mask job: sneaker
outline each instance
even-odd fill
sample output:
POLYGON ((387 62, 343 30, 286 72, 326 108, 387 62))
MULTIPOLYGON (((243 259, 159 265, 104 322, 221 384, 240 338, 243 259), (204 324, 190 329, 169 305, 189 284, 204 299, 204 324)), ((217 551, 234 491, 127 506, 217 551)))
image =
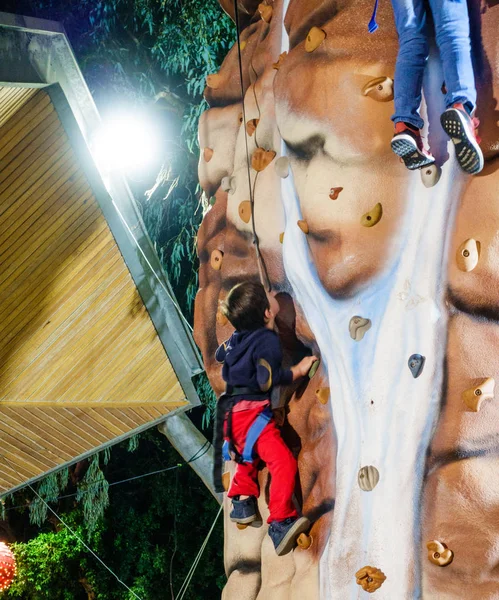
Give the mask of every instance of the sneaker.
POLYGON ((232 504, 233 508, 229 516, 231 521, 243 524, 247 524, 255 521, 257 517, 256 510, 256 497, 251 496, 243 500, 232 498, 232 504))
POLYGON ((445 132, 448 134, 455 146, 456 158, 462 170, 469 174, 477 174, 482 170, 484 163, 484 159, 483 154, 479 146, 480 140, 477 134, 477 130, 479 123, 478 119, 471 117, 465 109, 463 104, 456 103, 441 115, 441 124, 445 132))
POLYGON ((310 521, 304 517, 294 517, 279 521, 272 521, 269 526, 268 531, 269 535, 271 538, 278 556, 286 554, 292 550, 296 544, 296 540, 299 535, 310 528, 310 521))
POLYGON ((393 152, 399 156, 403 161, 408 169, 413 170, 433 164, 435 161, 434 157, 424 148, 422 138, 418 129, 409 126, 403 122, 397 122, 395 125, 395 133, 392 139, 391 144, 393 152))

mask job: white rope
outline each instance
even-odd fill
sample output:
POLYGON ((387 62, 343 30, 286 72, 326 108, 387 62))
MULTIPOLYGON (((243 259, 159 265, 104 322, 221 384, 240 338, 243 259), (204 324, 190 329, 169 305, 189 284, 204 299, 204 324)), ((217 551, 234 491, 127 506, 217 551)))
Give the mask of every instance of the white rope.
POLYGON ((195 571, 199 563, 203 553, 208 543, 210 537, 215 527, 217 521, 223 509, 223 505, 221 505, 219 510, 209 531, 194 561, 178 593, 176 600, 183 600, 185 594, 191 581, 195 571))
MULTIPOLYGON (((107 566, 101 558, 89 547, 67 523, 58 515, 40 495, 29 483, 27 486, 47 508, 66 528, 86 549, 110 574, 114 576, 119 583, 130 592, 133 596, 139 600, 143 600, 139 596, 122 581, 117 574, 113 572, 111 568, 107 566)), ((14 464, 2 454, 0 454, 9 468, 14 470, 21 479, 22 477, 14 464)))

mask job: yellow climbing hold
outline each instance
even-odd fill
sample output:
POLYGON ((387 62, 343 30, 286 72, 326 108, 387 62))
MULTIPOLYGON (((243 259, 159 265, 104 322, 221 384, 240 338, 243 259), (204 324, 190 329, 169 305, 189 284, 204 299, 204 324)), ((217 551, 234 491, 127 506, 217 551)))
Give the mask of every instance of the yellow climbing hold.
POLYGON ((462 393, 462 398, 465 403, 472 411, 477 412, 480 410, 483 401, 489 399, 493 399, 495 388, 495 380, 492 378, 485 378, 476 386, 466 390, 462 393))
POLYGON ((361 225, 365 227, 372 227, 378 223, 381 220, 383 212, 381 203, 377 203, 371 210, 364 214, 361 218, 361 225))
POLYGON ((246 123, 246 130, 249 136, 252 136, 255 131, 257 126, 259 122, 259 119, 253 118, 246 123))
POLYGON ((373 593, 380 588, 386 579, 386 577, 383 572, 379 569, 370 566, 366 566, 359 570, 355 575, 357 584, 361 586, 363 590, 369 593, 373 593))
POLYGON ((440 179, 441 173, 441 168, 434 164, 428 166, 420 169, 421 179, 423 184, 426 188, 430 188, 436 185, 440 179))
POLYGON ((388 77, 378 77, 368 82, 362 89, 362 94, 371 98, 376 101, 383 102, 387 102, 393 100, 394 96, 393 87, 393 80, 388 77))
POLYGON ((249 223, 251 219, 251 202, 249 201, 244 201, 239 204, 238 210, 239 214, 239 215, 242 221, 246 223, 249 223))
POLYGON ((320 388, 316 389, 315 395, 320 403, 325 405, 328 401, 330 396, 330 390, 329 386, 324 388, 320 388))
POLYGON ((303 550, 306 550, 310 548, 312 544, 313 540, 312 536, 309 535, 305 533, 301 533, 298 537, 296 541, 297 545, 303 550))
POLYGON ((241 41, 240 44, 240 48, 242 52, 245 48, 247 44, 247 41, 241 41))
POLYGON ((438 566, 443 567, 450 565, 452 562, 454 557, 454 553, 447 546, 441 542, 436 540, 432 540, 426 544, 428 551, 428 559, 434 564, 438 566))
POLYGON ((223 326, 227 325, 229 321, 225 314, 223 314, 219 309, 216 314, 216 320, 219 325, 223 327, 223 326))
POLYGON ((284 232, 282 232, 281 234, 280 232, 279 239, 280 243, 283 244, 284 238, 284 232))
POLYGON ((280 69, 287 55, 287 52, 285 51, 279 55, 277 62, 273 63, 273 69, 278 70, 280 69))
POLYGON ((276 154, 274 151, 267 151, 262 148, 257 148, 253 153, 251 161, 251 165, 254 170, 258 172, 263 171, 272 161, 275 158, 276 154))
POLYGON ((480 248, 479 242, 472 238, 470 238, 461 244, 457 251, 456 258, 457 265, 460 270, 466 272, 472 271, 478 264, 480 248))
POLYGON ((206 147, 205 149, 204 147, 203 153, 204 161, 208 163, 212 159, 214 152, 212 148, 206 147))
POLYGON ((318 48, 322 43, 326 37, 325 31, 319 28, 314 26, 310 30, 307 35, 305 42, 305 50, 308 52, 312 52, 318 48))
POLYGON ((216 270, 220 270, 222 266, 223 254, 224 253, 217 249, 214 249, 211 254, 210 263, 213 269, 216 270))
POLYGON ((258 12, 259 12, 262 19, 264 22, 269 23, 270 22, 272 17, 273 11, 272 7, 264 3, 260 3, 258 7, 258 12))
POLYGON ((219 73, 215 73, 207 76, 206 81, 207 86, 212 89, 217 89, 221 86, 222 82, 222 78, 220 74, 219 73))
POLYGON ((222 476, 222 485, 225 491, 227 492, 229 489, 230 485, 230 481, 231 477, 230 476, 230 472, 224 472, 222 476))
POLYGON ((297 223, 300 229, 306 234, 310 233, 309 232, 309 228, 308 223, 304 220, 299 220, 297 223))

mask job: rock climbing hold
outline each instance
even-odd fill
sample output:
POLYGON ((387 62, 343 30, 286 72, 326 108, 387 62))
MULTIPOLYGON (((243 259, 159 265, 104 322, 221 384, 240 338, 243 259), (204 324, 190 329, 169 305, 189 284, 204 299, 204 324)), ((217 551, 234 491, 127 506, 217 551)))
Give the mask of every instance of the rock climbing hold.
POLYGON ((309 380, 310 379, 312 379, 316 373, 320 365, 320 360, 316 360, 312 365, 308 373, 309 380))
POLYGON ((365 466, 360 469, 358 473, 358 483, 360 488, 364 491, 371 491, 375 488, 378 483, 380 478, 379 471, 373 466, 365 466))
POLYGON ((252 136, 255 131, 257 126, 260 120, 255 118, 250 120, 246 123, 246 130, 249 136, 252 136))
POLYGON ((304 220, 298 220, 297 223, 300 229, 306 234, 310 233, 309 232, 309 228, 308 223, 304 220))
POLYGON ((320 46, 326 37, 326 32, 319 28, 314 26, 310 30, 307 35, 305 42, 305 50, 308 52, 312 52, 320 46))
POLYGON ((477 266, 479 258, 480 247, 479 242, 472 238, 468 239, 460 245, 457 251, 456 258, 457 265, 459 269, 465 272, 470 272, 477 266))
POLYGON ((359 316, 355 316, 351 318, 349 325, 349 329, 350 335, 353 340, 358 341, 362 340, 365 334, 371 327, 371 323, 370 319, 364 318, 359 316))
POLYGON ((219 73, 215 73, 207 76, 206 81, 207 86, 212 89, 217 89, 221 86, 222 82, 222 78, 220 74, 219 73))
POLYGON ((224 192, 227 192, 233 194, 236 190, 236 178, 231 176, 227 176, 222 178, 221 183, 221 187, 224 192))
POLYGON ((239 204, 238 210, 239 214, 239 215, 242 221, 246 223, 249 223, 251 219, 252 214, 251 207, 251 202, 249 201, 244 201, 239 204))
POLYGON ((223 256, 223 252, 217 249, 214 249, 211 254, 210 263, 213 269, 216 270, 220 270, 222 266, 223 256))
POLYGON ((226 471, 228 472, 223 473, 222 478, 222 485, 224 489, 227 492, 229 490, 230 484, 230 472, 226 471))
POLYGON ((225 314, 223 314, 219 309, 216 314, 216 319, 217 323, 221 326, 225 326, 226 325, 229 323, 228 319, 225 314))
POLYGON ((364 214, 361 218, 361 224, 365 227, 372 227, 378 223, 381 220, 383 212, 381 203, 377 203, 371 210, 364 214))
POLYGON ((329 195, 330 199, 335 200, 338 198, 340 193, 343 189, 343 187, 334 187, 330 189, 330 193, 329 195))
POLYGON ((434 163, 430 165, 421 169, 420 170, 421 178, 423 185, 427 188, 431 188, 437 184, 441 176, 441 168, 434 163))
POLYGON ((240 48, 242 52, 245 48, 247 44, 247 41, 241 41, 240 44, 240 48))
POLYGON ((262 148, 257 148, 253 153, 251 161, 251 165, 254 170, 258 172, 263 171, 272 161, 275 158, 276 154, 274 151, 267 151, 262 148))
POLYGON ((273 63, 273 69, 278 70, 280 69, 287 55, 287 52, 285 51, 279 55, 277 62, 273 63))
POLYGON ((312 544, 313 540, 312 536, 309 535, 305 533, 301 533, 298 537, 296 541, 297 544, 301 549, 306 550, 310 548, 312 544))
POLYGON ((284 238, 284 232, 281 232, 279 236, 279 240, 281 244, 283 244, 284 238))
POLYGON ((393 80, 388 77, 378 77, 368 82, 362 89, 362 94, 371 98, 376 101, 383 102, 391 101, 394 97, 393 88, 393 80))
POLYGON ((423 370, 425 363, 425 357, 418 354, 414 354, 409 357, 408 364, 410 370, 414 378, 418 378, 421 374, 423 370))
POLYGON ((204 161, 208 163, 212 159, 214 152, 212 148, 206 147, 203 151, 203 155, 204 161))
POLYGON ((438 566, 443 567, 450 565, 452 562, 454 557, 454 553, 443 543, 436 540, 433 540, 427 543, 428 555, 428 559, 434 564, 438 566))
POLYGON ((243 120, 243 114, 241 111, 238 115, 238 119, 240 124, 242 124, 243 120))
POLYGON ((209 201, 210 206, 214 206, 216 202, 216 196, 212 196, 210 197, 208 203, 209 201))
POLYGON ((480 410, 483 401, 489 399, 494 399, 495 381, 493 378, 485 378, 476 386, 466 390, 462 393, 462 398, 465 403, 472 411, 477 412, 480 410))
POLYGON ((321 404, 327 404, 328 401, 330 396, 330 390, 329 386, 324 388, 318 388, 315 393, 317 398, 321 404))
POLYGON ((382 585, 386 579, 386 577, 383 572, 379 569, 370 566, 366 566, 359 570, 355 575, 357 584, 361 586, 363 590, 372 593, 379 589, 382 585))
POLYGON ((282 156, 276 160, 275 165, 275 170, 277 175, 282 178, 287 178, 289 174, 289 161, 288 157, 284 156, 282 156))
POLYGON ((258 13, 259 11, 261 17, 266 23, 270 22, 272 17, 273 11, 272 7, 264 3, 260 3, 258 7, 258 13))
POLYGON ((238 523, 236 523, 237 528, 240 530, 245 530, 248 526, 248 524, 238 523))

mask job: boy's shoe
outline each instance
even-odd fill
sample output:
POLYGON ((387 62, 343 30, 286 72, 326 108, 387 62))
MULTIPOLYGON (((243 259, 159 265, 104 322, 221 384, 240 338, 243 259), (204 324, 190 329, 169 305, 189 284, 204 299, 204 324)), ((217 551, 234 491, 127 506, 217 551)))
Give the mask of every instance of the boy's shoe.
POLYGON ((310 521, 304 517, 293 517, 280 521, 272 521, 269 526, 268 531, 274 545, 277 555, 281 556, 291 551, 296 544, 296 538, 302 533, 306 531, 310 528, 310 521))
POLYGON ((482 170, 484 163, 484 157, 479 145, 480 140, 477 135, 478 119, 471 117, 461 103, 457 103, 443 112, 440 119, 444 131, 448 134, 455 146, 456 158, 462 170, 470 174, 477 174, 482 170))
POLYGON ((407 168, 413 170, 427 166, 435 162, 434 158, 424 147, 420 132, 418 129, 410 127, 405 122, 397 122, 395 125, 395 133, 391 142, 391 146, 394 153, 401 157, 407 168))
POLYGON ((233 508, 230 514, 230 520, 242 524, 247 524, 255 521, 257 517, 256 510, 256 500, 254 496, 251 496, 246 499, 240 500, 232 498, 232 504, 233 508))

